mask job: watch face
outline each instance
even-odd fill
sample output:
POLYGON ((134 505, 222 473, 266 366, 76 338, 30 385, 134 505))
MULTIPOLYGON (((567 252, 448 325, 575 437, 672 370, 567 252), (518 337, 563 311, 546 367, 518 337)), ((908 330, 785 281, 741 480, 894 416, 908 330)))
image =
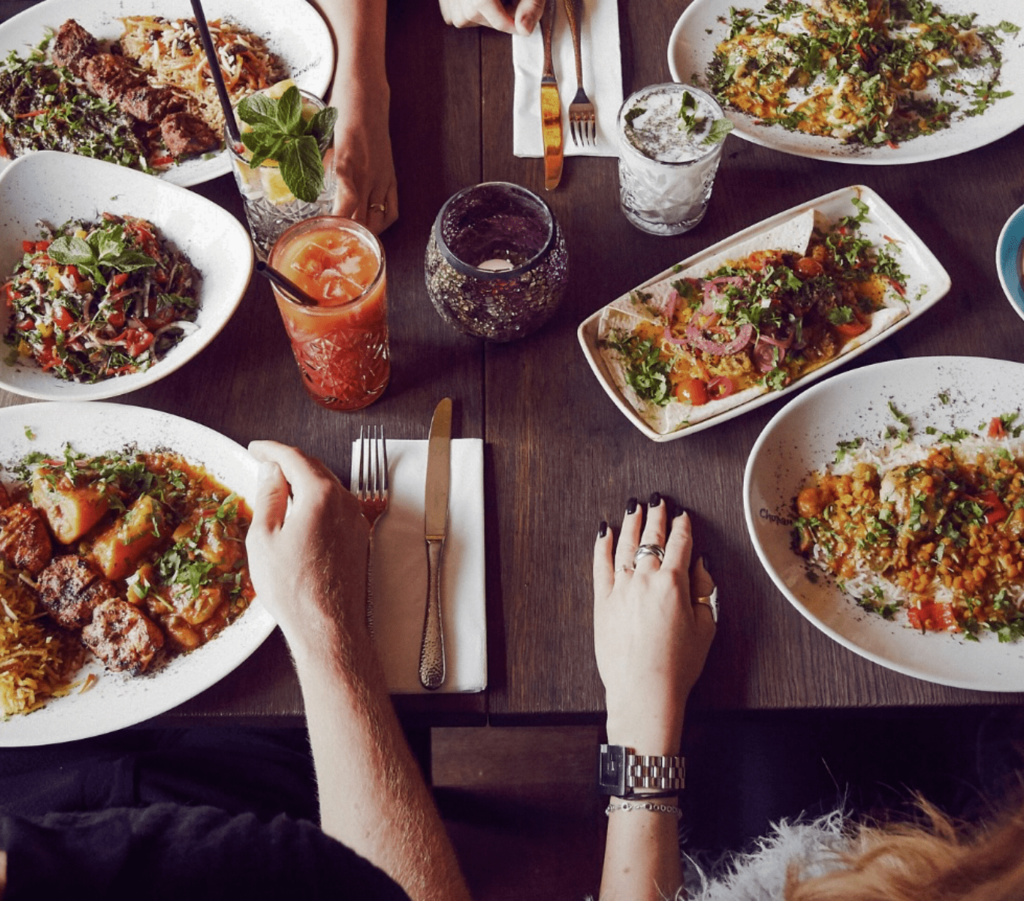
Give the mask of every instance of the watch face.
POLYGON ((599 762, 598 787, 604 793, 617 795, 623 793, 626 787, 625 782, 626 764, 625 766, 626 750, 621 746, 600 745, 599 762))

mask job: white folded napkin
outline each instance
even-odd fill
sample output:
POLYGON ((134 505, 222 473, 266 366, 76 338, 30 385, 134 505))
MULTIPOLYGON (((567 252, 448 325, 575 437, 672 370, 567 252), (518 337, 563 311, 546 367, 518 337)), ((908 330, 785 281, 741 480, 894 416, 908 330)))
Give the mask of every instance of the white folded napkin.
MULTIPOLYGON (((567 110, 576 93, 575 61, 570 30, 562 0, 556 0, 556 22, 552 38, 552 59, 562 107, 564 155, 618 156, 614 122, 623 101, 618 12, 618 4, 613 0, 581 0, 581 38, 584 88, 596 111, 597 121, 596 145, 573 144, 567 110)), ((544 156, 540 112, 540 84, 543 68, 543 40, 539 22, 530 36, 513 35, 514 93, 514 154, 519 157, 540 157, 544 156)))
MULTIPOLYGON (((395 693, 427 692, 419 683, 418 668, 427 592, 427 570, 424 531, 424 508, 427 440, 387 440, 390 487, 389 509, 376 525, 370 576, 377 647, 390 690, 395 693)), ((487 680, 483 471, 483 443, 481 439, 453 439, 451 449, 451 477, 448 524, 441 569, 442 616, 446 661, 446 680, 438 692, 482 692, 487 680)), ((353 442, 352 487, 358 483, 358 442, 353 442)))

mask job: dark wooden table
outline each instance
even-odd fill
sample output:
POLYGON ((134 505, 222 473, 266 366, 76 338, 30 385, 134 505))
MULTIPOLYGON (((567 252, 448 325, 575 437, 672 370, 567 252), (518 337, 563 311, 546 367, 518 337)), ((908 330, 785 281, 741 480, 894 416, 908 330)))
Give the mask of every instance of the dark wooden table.
MULTIPOLYGON (((1023 696, 978 693, 937 686, 896 674, 852 654, 816 630, 778 593, 756 558, 743 523, 741 485, 747 452, 782 400, 696 435, 658 446, 631 426, 599 388, 577 345, 575 327, 593 311, 662 269, 778 211, 849 184, 866 184, 880 193, 935 252, 953 277, 953 290, 935 309, 853 364, 935 354, 975 355, 1020 360, 1024 324, 1009 310, 993 265, 998 232, 1012 211, 1024 202, 1024 156, 1020 131, 993 144, 947 160, 899 167, 845 165, 787 156, 729 137, 705 222, 677 239, 647 236, 630 226, 618 211, 616 162, 612 159, 567 158, 561 187, 545 196, 541 162, 513 157, 511 40, 494 32, 446 29, 432 0, 392 0, 389 11, 388 66, 392 91, 392 128, 402 217, 383 237, 388 263, 393 376, 384 398, 358 415, 327 412, 305 398, 268 287, 254 280, 230 325, 192 364, 122 401, 192 418, 240 442, 266 437, 299 445, 342 474, 349 472, 349 442, 361 425, 383 422, 393 438, 424 438, 435 402, 447 394, 456 400, 456 435, 485 438, 489 688, 485 695, 399 698, 400 712, 412 724, 596 722, 604 708, 592 647, 591 551, 599 521, 619 523, 627 498, 660 491, 692 511, 699 542, 719 583, 722 609, 719 632, 692 704, 707 711, 823 707, 846 708, 1017 703, 1023 696), (517 182, 546 197, 567 236, 571 270, 570 290, 560 311, 544 330, 516 344, 488 345, 454 334, 433 312, 423 284, 423 255, 431 222, 445 199, 461 187, 490 179, 517 182)), ((219 684, 165 717, 169 721, 297 722, 303 707, 284 644, 277 633, 244 664, 219 684)), ((687 2, 620 0, 623 74, 625 91, 670 78, 664 47, 687 2)), ((233 182, 226 176, 195 189, 242 216, 233 182)), ((0 18, 31 4, 3 3, 0 18)), ((23 400, 0 392, 0 406, 23 400)))

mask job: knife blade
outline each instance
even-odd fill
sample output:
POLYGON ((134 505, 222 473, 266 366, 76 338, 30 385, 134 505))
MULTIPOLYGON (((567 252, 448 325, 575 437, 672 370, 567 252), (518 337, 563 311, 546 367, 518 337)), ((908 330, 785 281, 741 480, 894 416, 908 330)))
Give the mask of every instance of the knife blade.
POLYGON ((447 529, 450 477, 450 445, 452 410, 452 398, 444 398, 438 404, 433 414, 429 434, 425 492, 425 510, 424 527, 428 566, 426 607, 419 665, 419 678, 422 685, 431 690, 439 688, 445 680, 446 671, 441 603, 441 557, 447 529))
POLYGON ((563 139, 561 117, 561 103, 556 79, 554 74, 552 58, 552 38, 557 0, 547 0, 545 10, 540 20, 544 50, 544 65, 541 82, 541 114, 545 168, 545 189, 552 190, 559 185, 563 164, 563 139))

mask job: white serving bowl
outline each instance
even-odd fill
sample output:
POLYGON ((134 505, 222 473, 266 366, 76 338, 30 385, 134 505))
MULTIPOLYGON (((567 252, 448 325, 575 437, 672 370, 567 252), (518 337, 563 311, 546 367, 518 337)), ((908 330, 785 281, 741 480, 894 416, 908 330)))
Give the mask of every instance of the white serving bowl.
MULTIPOLYGON (((248 232, 231 213, 195 193, 137 171, 77 155, 46 151, 21 157, 0 175, 0 283, 8 278, 22 255, 22 241, 37 238, 42 220, 55 228, 74 218, 95 221, 105 212, 144 218, 154 224, 160 236, 188 256, 200 274, 198 328, 186 336, 159 361, 144 372, 116 376, 90 385, 61 380, 28 359, 7 365, 10 348, 3 343, 0 358, 0 388, 34 399, 67 401, 96 400, 124 395, 156 382, 186 364, 214 339, 236 310, 247 287, 253 269, 253 252, 248 232)), ((10 314, 5 305, 0 303, 0 336, 6 333, 10 314)))

